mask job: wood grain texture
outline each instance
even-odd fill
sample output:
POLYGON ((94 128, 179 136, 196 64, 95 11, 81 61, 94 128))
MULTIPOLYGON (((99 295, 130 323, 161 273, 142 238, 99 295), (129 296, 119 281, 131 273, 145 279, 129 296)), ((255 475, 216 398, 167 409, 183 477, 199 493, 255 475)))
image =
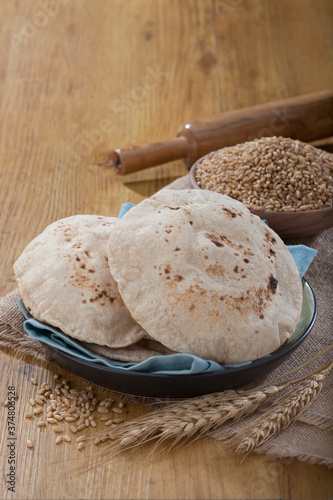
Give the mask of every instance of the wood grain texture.
MULTIPOLYGON (((30 240, 56 219, 78 213, 88 213, 116 216, 123 201, 137 203, 174 179, 186 173, 186 167, 179 161, 119 178, 108 165, 107 152, 116 147, 174 137, 179 125, 191 119, 329 88, 333 80, 332 55, 332 31, 333 7, 330 1, 246 0, 81 0, 6 2, 1 0, 0 127, 0 254, 1 296, 15 288, 13 263, 30 240)), ((184 499, 279 499, 329 499, 333 488, 332 475, 324 467, 308 465, 300 462, 284 463, 261 456, 250 456, 243 461, 223 445, 206 439, 170 452, 151 455, 152 447, 148 446, 93 469, 95 459, 92 449, 82 455, 71 444, 56 447, 51 429, 38 430, 23 418, 32 389, 29 380, 33 374, 41 381, 51 380, 55 367, 36 366, 32 360, 23 361, 0 352, 0 443, 1 497, 7 499, 184 499), (9 493, 6 486, 7 458, 7 411, 3 406, 9 385, 16 385, 19 395, 17 406, 17 493, 9 493), (88 471, 77 478, 71 470, 78 463, 88 471), (34 450, 26 449, 27 437, 34 441, 34 450)), ((128 418, 141 414, 145 409, 133 404, 128 407, 128 418)), ((74 387, 84 387, 84 381, 67 373, 74 387)), ((108 393, 98 389, 101 396, 108 393)))

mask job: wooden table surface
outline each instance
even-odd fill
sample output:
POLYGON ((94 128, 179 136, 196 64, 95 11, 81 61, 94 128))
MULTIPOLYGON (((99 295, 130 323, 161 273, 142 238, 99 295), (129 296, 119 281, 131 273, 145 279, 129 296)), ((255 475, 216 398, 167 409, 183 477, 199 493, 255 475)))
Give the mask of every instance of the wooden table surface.
MULTIPOLYGON (((54 220, 75 214, 98 214, 116 216, 123 202, 139 202, 187 171, 181 160, 120 178, 110 166, 108 151, 116 147, 174 137, 179 126, 189 119, 330 88, 333 80, 332 51, 333 3, 327 0, 62 0, 11 2, 1 0, 0 133, 1 238, 0 242, 1 296, 16 288, 12 265, 29 241, 54 220)), ((93 448, 82 453, 71 443, 56 447, 51 429, 38 429, 24 417, 34 388, 30 382, 32 375, 40 382, 52 380, 57 368, 36 366, 33 359, 21 360, 0 352, 1 425, 0 496, 7 499, 318 499, 332 499, 333 484, 332 475, 325 467, 308 465, 299 461, 282 462, 257 455, 242 460, 223 444, 205 438, 189 446, 152 456, 149 445, 94 468, 93 448), (15 386, 19 394, 16 409, 17 438, 16 447, 16 492, 7 491, 6 476, 8 472, 7 415, 4 406, 8 386, 15 386), (73 465, 82 465, 86 470, 80 477, 72 473, 73 465), (35 443, 31 451, 25 446, 28 437, 35 443)), ((63 372, 74 387, 85 387, 85 383, 74 375, 63 372)), ((128 419, 146 410, 131 403, 128 407, 128 419)), ((107 391, 95 389, 99 397, 106 397, 107 391)))

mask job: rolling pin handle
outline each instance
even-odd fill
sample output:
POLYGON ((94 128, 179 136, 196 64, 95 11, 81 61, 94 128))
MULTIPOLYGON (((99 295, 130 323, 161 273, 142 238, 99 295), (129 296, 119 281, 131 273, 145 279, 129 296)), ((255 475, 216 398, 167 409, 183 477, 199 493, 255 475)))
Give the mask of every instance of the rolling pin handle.
POLYGON ((122 175, 134 172, 142 169, 180 159, 188 156, 191 149, 191 144, 186 137, 180 136, 170 140, 136 146, 131 146, 124 148, 118 148, 113 150, 112 157, 113 166, 118 174, 122 175))

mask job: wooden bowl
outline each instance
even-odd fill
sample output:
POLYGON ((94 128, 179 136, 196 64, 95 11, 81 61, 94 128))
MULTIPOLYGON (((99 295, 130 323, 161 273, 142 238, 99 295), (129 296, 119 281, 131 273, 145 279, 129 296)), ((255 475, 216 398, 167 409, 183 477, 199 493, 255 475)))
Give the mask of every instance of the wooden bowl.
MULTIPOLYGON (((249 210, 254 214, 267 221, 268 225, 282 238, 290 238, 313 235, 321 232, 333 226, 333 207, 305 211, 291 212, 261 211, 249 210)), ((195 189, 201 189, 196 181, 196 164, 202 160, 202 158, 191 167, 189 174, 189 180, 190 188, 195 189)))

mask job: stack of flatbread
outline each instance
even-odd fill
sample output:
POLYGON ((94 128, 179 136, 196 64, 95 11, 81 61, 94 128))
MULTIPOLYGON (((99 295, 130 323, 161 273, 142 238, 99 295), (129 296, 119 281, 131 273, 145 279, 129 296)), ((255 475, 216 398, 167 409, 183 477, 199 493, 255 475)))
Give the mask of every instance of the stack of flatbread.
POLYGON ((29 312, 38 320, 58 328, 64 333, 81 342, 95 352, 116 360, 139 362, 152 356, 179 353, 187 353, 222 363, 238 363, 254 360, 266 355, 278 348, 292 335, 300 318, 302 302, 302 285, 296 265, 291 254, 280 238, 241 203, 218 193, 202 190, 163 190, 127 212, 121 219, 91 215, 78 215, 62 219, 50 225, 26 247, 14 266, 21 298, 29 312))

